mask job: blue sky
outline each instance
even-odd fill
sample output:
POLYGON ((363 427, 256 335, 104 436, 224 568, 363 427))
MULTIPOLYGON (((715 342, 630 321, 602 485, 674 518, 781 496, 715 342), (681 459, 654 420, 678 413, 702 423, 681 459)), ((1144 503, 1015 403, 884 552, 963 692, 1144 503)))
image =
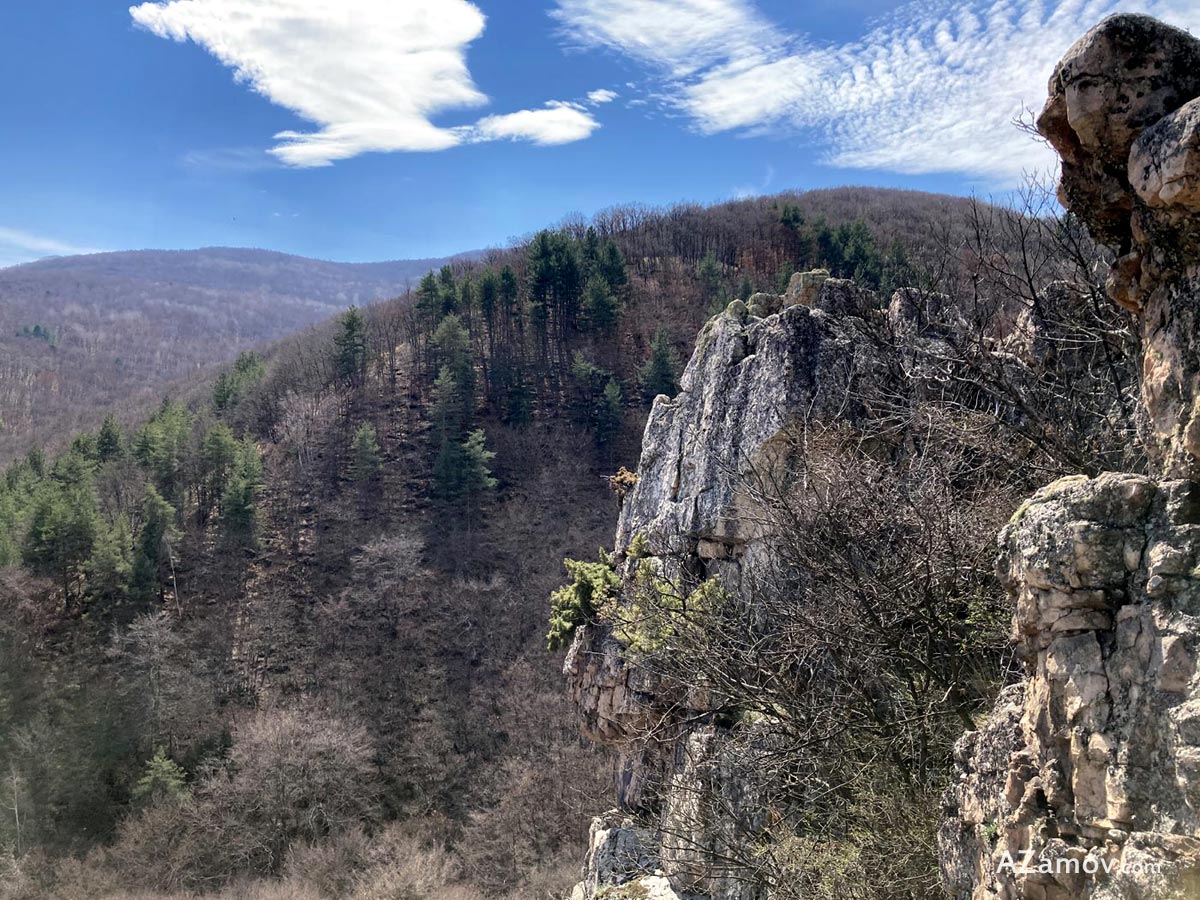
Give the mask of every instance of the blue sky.
POLYGON ((6 125, 0 149, 0 266, 54 254, 116 249, 252 246, 346 261, 432 256, 495 245, 565 217, 627 202, 717 201, 742 194, 856 183, 987 194, 1011 189, 1024 171, 1049 168, 1053 158, 1010 124, 1023 106, 1040 107, 1052 63, 1086 28, 1113 11, 1144 11, 1200 33, 1200 0, 1018 0, 900 3, 887 0, 201 0, 141 3, 101 0, 8 0, 0 5, 0 97, 6 125))

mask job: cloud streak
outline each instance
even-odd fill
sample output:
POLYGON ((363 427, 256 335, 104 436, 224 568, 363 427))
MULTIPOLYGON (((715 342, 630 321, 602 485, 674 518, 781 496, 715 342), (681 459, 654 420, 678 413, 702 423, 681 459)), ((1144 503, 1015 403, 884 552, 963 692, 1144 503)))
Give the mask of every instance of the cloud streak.
POLYGON ((50 256, 67 256, 103 252, 97 249, 81 247, 18 229, 0 226, 0 268, 33 261, 50 256))
POLYGON ((1053 154, 1012 126, 1024 108, 1040 108, 1052 67, 1072 42, 1102 17, 1117 11, 1146 12, 1180 26, 1200 29, 1200 7, 1192 0, 1011 0, 917 3, 904 7, 856 41, 830 46, 818 45, 805 35, 788 33, 770 21, 748 0, 559 0, 553 14, 571 43, 623 53, 656 71, 668 104, 688 117, 700 133, 799 134, 814 140, 825 163, 845 168, 882 169, 909 174, 955 172, 1010 184, 1025 172, 1053 165, 1053 154))
POLYGON ((437 151, 480 139, 526 139, 538 144, 556 144, 589 136, 600 124, 587 113, 571 117, 547 108, 490 116, 471 126, 446 127, 435 123, 435 116, 486 106, 488 99, 475 84, 467 65, 466 50, 484 31, 486 20, 480 9, 466 0, 173 0, 143 3, 129 9, 134 22, 160 38, 197 43, 234 71, 235 77, 261 95, 316 126, 316 130, 290 130, 274 135, 278 143, 270 152, 282 162, 295 168, 324 166, 368 152, 437 151))

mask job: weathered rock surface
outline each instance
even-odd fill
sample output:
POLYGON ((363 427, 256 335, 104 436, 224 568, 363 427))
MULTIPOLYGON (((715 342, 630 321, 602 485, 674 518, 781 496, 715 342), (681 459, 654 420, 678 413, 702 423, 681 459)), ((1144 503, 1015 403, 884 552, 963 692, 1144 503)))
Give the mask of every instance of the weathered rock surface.
POLYGON ((590 828, 588 853, 585 865, 586 878, 574 889, 571 900, 592 900, 604 886, 612 887, 635 883, 648 871, 654 868, 655 860, 651 854, 657 843, 657 837, 650 831, 640 826, 630 817, 616 809, 594 819, 590 828))
POLYGON ((1071 47, 1050 80, 1050 96, 1037 125, 1062 157, 1061 201, 1121 256, 1107 282, 1111 298, 1139 315, 1145 353, 1142 391, 1148 425, 1148 442, 1165 476, 1193 477, 1200 473, 1200 358, 1196 341, 1200 300, 1200 40, 1146 16, 1119 15, 1108 18, 1071 47))
POLYGON ((1193 726, 1200 700, 1195 658, 1200 644, 1200 487, 1190 480, 1157 483, 1138 475, 1107 474, 1089 480, 1075 475, 1044 488, 1023 506, 1001 537, 1003 574, 1016 598, 1014 637, 1029 671, 1025 684, 1003 696, 987 726, 958 744, 960 780, 946 799, 954 814, 942 829, 942 873, 958 898, 1162 898, 1200 896, 1200 729, 1193 726), (1036 871, 1042 861, 1061 867, 1050 872, 1036 871))
POLYGON ((1068 50, 1051 77, 1048 101, 1038 120, 1038 128, 1062 157, 1063 169, 1059 195, 1065 205, 1086 221, 1097 238, 1116 247, 1126 247, 1133 237, 1131 218, 1134 206, 1127 174, 1133 143, 1146 129, 1200 94, 1200 44, 1188 34, 1147 16, 1121 15, 1110 17, 1086 34, 1068 50))
POLYGON ((1109 278, 1110 295, 1139 316, 1144 352, 1142 393, 1152 453, 1161 481, 1125 474, 1066 478, 1043 489, 1021 508, 1001 537, 1001 570, 1016 601, 1014 641, 1028 672, 1023 684, 1002 694, 987 724, 964 737, 956 749, 959 780, 946 796, 948 816, 939 837, 944 881, 958 900, 1179 900, 1200 897, 1200 513, 1200 398, 1197 311, 1200 307, 1200 101, 1200 41, 1143 15, 1108 18, 1072 47, 1056 70, 1039 126, 1064 159, 1060 198, 1121 255, 1109 278))
POLYGON ((946 799, 954 813, 941 830, 943 876, 957 898, 1159 898, 1200 896, 1200 684, 1195 677, 1200 640, 1200 486, 1188 481, 1155 482, 1140 476, 1109 473, 1093 480, 1072 476, 1046 487, 1023 506, 1001 538, 1004 575, 1017 601, 1013 634, 1030 671, 1024 684, 1003 694, 986 728, 966 736, 956 749, 961 778, 946 799))
MULTIPOLYGON (((736 301, 704 327, 676 398, 658 397, 647 423, 637 481, 624 499, 615 544, 618 558, 640 537, 664 571, 718 578, 735 591, 757 560, 759 536, 739 491, 749 473, 774 464, 788 430, 805 420, 855 419, 874 385, 894 376, 895 369, 863 331, 866 316, 883 316, 874 294, 820 272, 792 282, 793 289, 783 296, 755 295, 749 305, 736 301)), ((618 750, 616 785, 620 812, 596 820, 588 863, 576 897, 589 900, 603 887, 665 880, 680 896, 717 900, 755 900, 759 895, 724 864, 763 824, 744 777, 744 763, 731 759, 722 727, 707 719, 703 697, 671 695, 651 674, 630 663, 620 642, 604 627, 581 627, 563 666, 586 735, 618 750), (612 844, 613 817, 623 817, 622 833, 637 835, 638 852, 617 853, 622 860, 640 859, 636 872, 608 864, 611 846, 629 847, 632 836, 612 844)))
POLYGON ((754 535, 736 515, 734 491, 747 471, 769 452, 772 440, 806 413, 818 421, 836 414, 853 417, 856 400, 849 386, 876 378, 884 368, 848 317, 874 303, 874 298, 849 282, 829 278, 812 308, 792 305, 762 319, 736 307, 710 320, 699 334, 695 353, 681 380, 680 395, 657 399, 645 431, 638 482, 624 503, 618 527, 616 548, 622 551, 639 532, 656 541, 705 541, 726 545, 733 554, 754 535))

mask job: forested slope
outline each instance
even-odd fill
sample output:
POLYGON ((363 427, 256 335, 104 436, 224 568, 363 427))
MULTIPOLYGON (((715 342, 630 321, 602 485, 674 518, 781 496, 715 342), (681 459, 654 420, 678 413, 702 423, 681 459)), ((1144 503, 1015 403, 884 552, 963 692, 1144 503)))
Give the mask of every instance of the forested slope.
POLYGON ((192 383, 132 428, 112 419, 56 455, 36 452, 9 467, 0 488, 0 773, 0 898, 155 897, 230 890, 251 880, 259 897, 561 897, 576 879, 589 815, 598 809, 611 778, 608 759, 581 739, 560 684, 561 657, 545 648, 548 601, 565 557, 590 559, 610 542, 627 476, 608 477, 637 461, 647 408, 656 393, 675 394, 680 366, 704 320, 736 298, 785 287, 793 273, 822 265, 887 297, 898 287, 922 281, 944 287, 991 284, 997 316, 1016 320, 1025 297, 1072 264, 1048 232, 1079 240, 1071 226, 929 195, 845 189, 662 211, 620 209, 538 234, 516 247, 443 269, 397 300, 358 310, 240 359, 216 380, 192 383))
POLYGON ((365 304, 400 295, 425 274, 448 261, 441 259, 401 261, 363 265, 332 263, 264 251, 214 248, 195 251, 142 251, 56 258, 0 270, 0 462, 6 463, 32 447, 55 443, 81 429, 97 427, 104 410, 123 412, 126 417, 143 416, 170 382, 196 378, 204 369, 233 359, 239 351, 321 321, 352 303, 365 304))

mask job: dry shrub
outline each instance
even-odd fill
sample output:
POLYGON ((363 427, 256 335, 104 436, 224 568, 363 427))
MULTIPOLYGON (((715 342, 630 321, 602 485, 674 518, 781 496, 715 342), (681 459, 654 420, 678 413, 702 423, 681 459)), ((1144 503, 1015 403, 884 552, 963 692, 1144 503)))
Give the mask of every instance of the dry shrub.
POLYGON ((441 847, 433 845, 402 826, 392 826, 383 832, 373 843, 369 854, 370 866, 361 876, 353 893, 348 896, 348 900, 484 900, 484 896, 473 888, 460 883, 461 870, 457 859, 441 847))
POLYGON ((362 872, 368 868, 371 845, 371 838, 362 829, 354 829, 318 844, 295 844, 289 849, 284 868, 284 879, 305 883, 322 896, 343 897, 351 894, 362 872))
POLYGON ((559 900, 570 895, 571 888, 579 881, 582 855, 582 851, 573 848, 560 854, 559 858, 538 866, 525 872, 519 884, 503 897, 507 900, 559 900))
POLYGON ((356 830, 375 819, 378 788, 373 746, 363 728, 310 709, 262 712, 242 724, 228 758, 209 763, 191 797, 157 803, 126 820, 108 856, 112 866, 128 883, 165 891, 231 884, 238 878, 278 874, 291 849, 356 830))

